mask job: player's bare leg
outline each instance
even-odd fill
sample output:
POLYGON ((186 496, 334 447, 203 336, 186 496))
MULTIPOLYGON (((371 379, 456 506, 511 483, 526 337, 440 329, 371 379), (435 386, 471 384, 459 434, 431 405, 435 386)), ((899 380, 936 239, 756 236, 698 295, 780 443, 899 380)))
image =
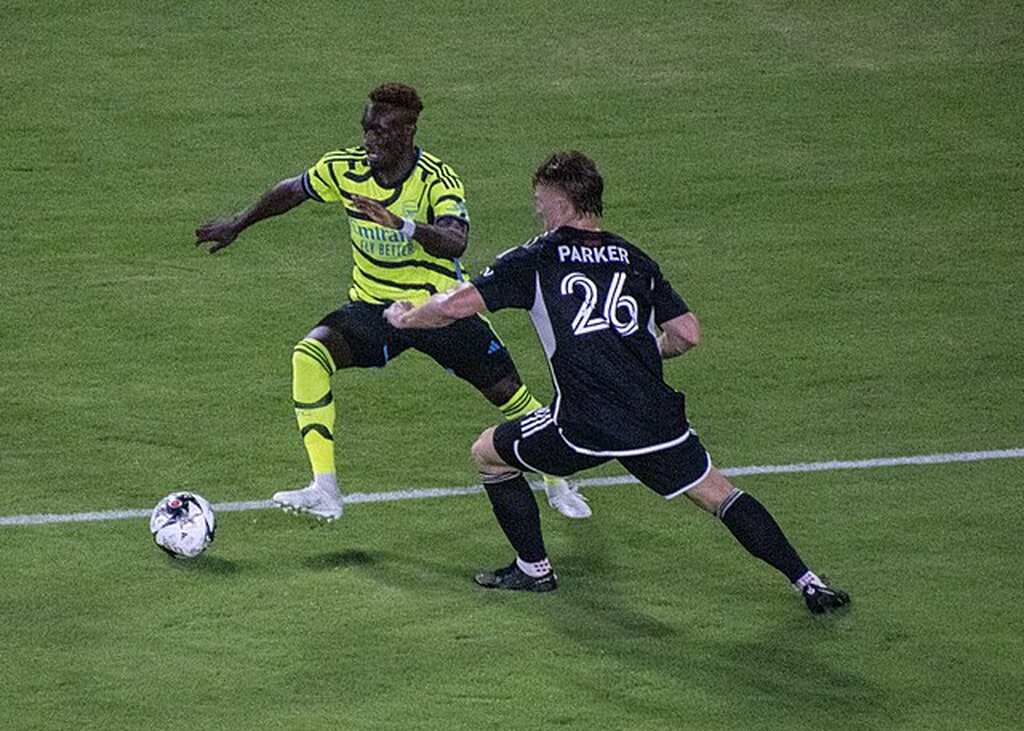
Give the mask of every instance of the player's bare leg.
MULTIPOLYGON (((513 373, 487 389, 480 389, 484 396, 501 410, 506 419, 511 421, 532 412, 542 406, 523 384, 517 372, 513 373)), ((549 475, 542 475, 548 504, 562 515, 571 519, 586 519, 592 515, 592 511, 583 495, 579 493, 576 486, 567 479, 549 475)))
POLYGON ((684 493, 695 504, 719 518, 747 551, 784 574, 796 590, 801 593, 809 610, 816 614, 828 612, 849 604, 850 600, 846 592, 830 586, 807 567, 766 508, 754 498, 735 487, 717 468, 711 467, 707 475, 699 482, 684 493))
POLYGON ((293 400, 300 433, 313 471, 313 479, 307 487, 288 491, 279 491, 272 496, 272 501, 287 512, 301 513, 329 522, 336 520, 343 513, 343 498, 338 486, 335 468, 333 435, 335 411, 329 377, 337 370, 352 365, 350 349, 341 336, 326 326, 317 326, 293 349, 293 400))

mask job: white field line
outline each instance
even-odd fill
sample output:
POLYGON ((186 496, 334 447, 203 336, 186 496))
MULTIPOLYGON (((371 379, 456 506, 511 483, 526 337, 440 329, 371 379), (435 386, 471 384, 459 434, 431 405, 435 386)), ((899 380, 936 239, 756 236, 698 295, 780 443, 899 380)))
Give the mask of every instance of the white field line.
MULTIPOLYGON (((831 461, 780 465, 760 465, 722 469, 723 475, 732 476, 818 472, 850 469, 866 469, 886 467, 928 465, 1006 459, 1024 459, 1024 448, 852 460, 831 461)), ((149 517, 151 509, 124 509, 110 511, 61 514, 40 514, 0 516, 0 526, 17 526, 114 520, 149 517)), ((468 495, 482 492, 483 488, 479 486, 470 487, 420 488, 383 492, 345 494, 345 504, 387 502, 468 495)), ((639 483, 633 476, 626 475, 581 479, 574 482, 580 487, 600 487, 639 483)), ((218 512, 229 512, 264 509, 275 507, 269 500, 239 502, 215 503, 213 507, 218 512)), ((543 489, 542 483, 534 483, 533 490, 538 491, 543 489)))

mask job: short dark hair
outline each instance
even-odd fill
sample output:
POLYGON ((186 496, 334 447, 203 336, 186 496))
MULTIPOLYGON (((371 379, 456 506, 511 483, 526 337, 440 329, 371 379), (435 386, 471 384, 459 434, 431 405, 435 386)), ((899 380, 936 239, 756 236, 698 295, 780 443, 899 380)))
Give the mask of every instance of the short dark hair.
POLYGON ((375 103, 394 107, 407 113, 410 122, 414 124, 423 108, 423 104, 416 90, 408 85, 395 82, 383 83, 369 93, 369 99, 375 103))
POLYGON ((594 162, 580 151, 556 152, 542 163, 533 176, 533 187, 541 184, 557 187, 566 194, 578 213, 601 216, 603 212, 603 180, 594 162))

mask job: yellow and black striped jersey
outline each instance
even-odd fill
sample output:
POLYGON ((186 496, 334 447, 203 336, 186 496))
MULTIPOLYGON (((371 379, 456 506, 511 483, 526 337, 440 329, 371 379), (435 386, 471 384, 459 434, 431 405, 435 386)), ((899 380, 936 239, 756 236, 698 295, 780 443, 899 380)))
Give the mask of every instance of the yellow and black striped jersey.
POLYGON ((437 157, 417 148, 417 160, 407 178, 393 187, 382 187, 372 176, 365 149, 359 146, 327 153, 303 175, 302 181, 307 194, 319 202, 342 202, 348 217, 353 255, 352 283, 349 293, 350 299, 377 304, 403 299, 421 303, 432 294, 446 291, 463 279, 459 260, 433 256, 425 251, 419 243, 404 236, 400 231, 379 225, 354 208, 351 202, 353 194, 377 200, 398 216, 409 218, 418 223, 432 224, 441 217, 450 216, 469 222, 463 185, 457 174, 437 157))

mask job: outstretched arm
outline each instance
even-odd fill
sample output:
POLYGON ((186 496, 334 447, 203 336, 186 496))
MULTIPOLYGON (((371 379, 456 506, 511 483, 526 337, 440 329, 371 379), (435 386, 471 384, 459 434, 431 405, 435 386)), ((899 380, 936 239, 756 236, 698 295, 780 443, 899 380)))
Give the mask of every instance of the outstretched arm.
POLYGON ((684 353, 699 344, 701 331, 698 319, 691 311, 665 322, 661 326, 662 332, 657 341, 663 359, 675 357, 684 353))
POLYGON ((417 307, 406 301, 395 302, 384 312, 384 317, 393 327, 401 329, 430 329, 443 327, 456 321, 485 311, 486 306, 478 290, 470 283, 464 282, 445 293, 433 295, 426 303, 417 307))
MULTIPOLYGON (((434 224, 415 223, 410 237, 418 242, 431 255, 444 258, 458 258, 465 252, 468 242, 468 226, 466 222, 454 216, 442 216, 436 220, 434 224)), ((376 200, 360 196, 354 195, 351 200, 359 211, 380 225, 402 231, 405 220, 390 211, 376 200)))
POLYGON ((198 227, 195 232, 197 246, 212 242, 210 246, 206 247, 209 253, 213 253, 231 244, 241 232, 253 224, 266 218, 282 214, 303 203, 309 197, 302 184, 302 175, 282 180, 265 193, 251 206, 230 219, 220 218, 209 221, 198 227))

